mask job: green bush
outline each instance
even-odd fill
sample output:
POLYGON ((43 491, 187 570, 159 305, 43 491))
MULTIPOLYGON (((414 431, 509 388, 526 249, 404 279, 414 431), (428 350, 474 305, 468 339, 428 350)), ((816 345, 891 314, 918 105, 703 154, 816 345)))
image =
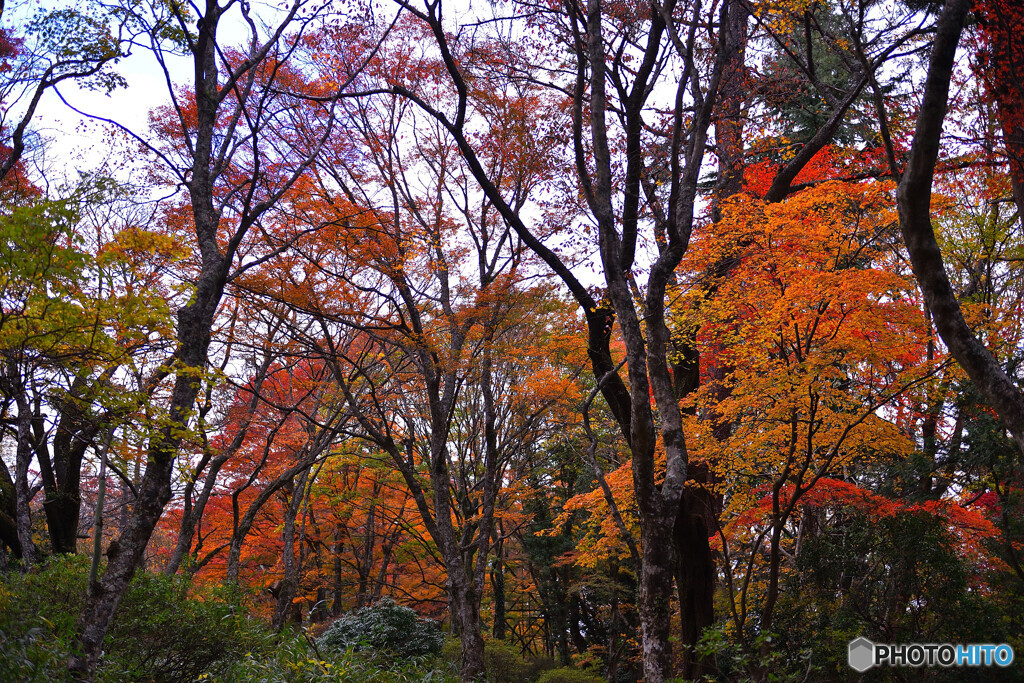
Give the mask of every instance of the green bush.
POLYGON ((202 681, 233 683, 237 681, 257 681, 264 683, 456 683, 458 679, 454 672, 435 656, 396 658, 385 653, 368 650, 323 651, 304 633, 286 632, 264 651, 248 653, 218 675, 206 676, 202 681))
POLYGON ((88 559, 76 556, 52 558, 35 571, 24 573, 14 571, 0 576, 0 681, 40 681, 59 680, 65 676, 67 659, 76 631, 76 625, 83 606, 88 572, 88 559))
POLYGON ((605 683, 605 679, 589 671, 576 669, 569 667, 563 667, 543 672, 537 680, 537 683, 605 683))
POLYGON ((36 626, 15 637, 10 637, 0 630, 0 681, 17 681, 28 683, 57 680, 63 675, 63 668, 66 664, 66 654, 58 642, 49 637, 45 629, 36 626))
POLYGON ((374 605, 344 614, 326 629, 316 642, 318 647, 325 652, 340 652, 349 649, 367 648, 400 657, 412 657, 438 654, 444 643, 444 635, 435 621, 419 617, 412 609, 400 606, 389 599, 384 599, 374 605))
MULTIPOLYGON (((156 682, 194 680, 202 673, 215 673, 249 650, 262 627, 241 616, 236 597, 213 591, 195 592, 184 578, 143 573, 136 575, 118 610, 104 644, 104 656, 96 677, 102 681, 143 680, 156 682)), ((76 633, 76 625, 84 605, 90 560, 83 556, 56 556, 26 574, 15 572, 0 576, 0 681, 58 680, 63 678, 76 633)))
POLYGON ((116 680, 195 681, 204 672, 215 672, 223 668, 227 660, 242 656, 246 650, 246 641, 251 629, 232 597, 216 591, 190 595, 190 585, 185 578, 143 573, 137 575, 130 586, 105 643, 107 650, 104 661, 104 672, 116 680))
POLYGON ((559 667, 555 660, 545 655, 526 657, 523 670, 523 680, 530 681, 536 681, 543 673, 559 667))
POLYGON ((503 640, 489 640, 485 642, 484 661, 489 683, 518 683, 523 680, 526 668, 526 663, 519 650, 503 640))
MULTIPOLYGON (((485 639, 484 659, 487 683, 522 683, 526 681, 536 681, 540 675, 556 666, 555 661, 545 656, 524 657, 518 648, 508 641, 485 639)), ((457 672, 461 663, 461 642, 454 638, 448 638, 441 651, 440 658, 451 672, 457 672)))

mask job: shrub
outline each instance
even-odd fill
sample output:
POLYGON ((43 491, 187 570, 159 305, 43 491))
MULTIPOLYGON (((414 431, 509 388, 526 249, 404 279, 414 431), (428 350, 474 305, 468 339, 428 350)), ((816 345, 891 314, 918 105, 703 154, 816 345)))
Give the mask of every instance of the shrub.
POLYGON ((605 683, 605 679, 590 671, 576 669, 569 667, 563 667, 544 672, 538 679, 537 683, 605 683))
POLYGON ((435 620, 419 617, 412 609, 398 605, 388 598, 374 605, 344 614, 326 629, 317 641, 317 646, 326 651, 340 652, 350 648, 368 648, 389 653, 398 657, 409 657, 439 654, 444 642, 444 636, 435 620))
POLYGON ((58 556, 50 559, 35 571, 24 573, 14 571, 0 576, 0 681, 39 681, 60 680, 66 673, 66 662, 75 633, 77 620, 83 607, 88 571, 88 559, 76 556, 58 556))
POLYGON ((64 673, 63 668, 66 664, 66 655, 59 643, 48 637, 44 629, 39 627, 34 627, 13 638, 0 631, 0 681, 18 681, 26 683, 40 681, 58 680, 64 673))
POLYGON ((522 669, 523 680, 531 681, 535 681, 544 673, 550 670, 559 667, 555 660, 545 655, 526 657, 523 671, 522 669))
POLYGON ((107 637, 104 670, 113 680, 195 681, 201 673, 218 671, 229 660, 245 653, 246 618, 240 615, 237 603, 216 591, 190 595, 190 585, 185 578, 146 573, 140 573, 133 580, 107 637))
POLYGON ((493 683, 518 683, 524 679, 526 664, 518 649, 502 640, 487 640, 485 644, 484 658, 488 682, 493 683))
POLYGON ((286 631, 275 636, 259 650, 247 653, 216 674, 201 676, 199 680, 205 683, 233 683, 237 681, 256 681, 266 683, 458 683, 458 678, 454 671, 436 656, 424 656, 396 658, 385 651, 347 649, 342 651, 321 649, 305 632, 286 631))
MULTIPOLYGON (((540 673, 554 667, 554 661, 546 657, 524 658, 518 649, 507 641, 485 639, 484 660, 487 683, 522 683, 526 681, 535 681, 540 673)), ((461 643, 458 639, 450 638, 444 643, 439 659, 447 663, 447 668, 453 672, 457 672, 461 664, 461 643)))
MULTIPOLYGON (((260 629, 239 614, 237 599, 217 592, 195 593, 185 578, 141 573, 136 575, 123 600, 104 643, 104 656, 96 676, 102 681, 145 680, 156 682, 194 680, 203 672, 218 672, 232 659, 249 650, 255 633, 260 629)), ((90 558, 82 556, 56 556, 26 574, 14 572, 0 576, 0 681, 60 680, 66 673, 66 664, 74 642, 77 621, 84 606, 90 558)))

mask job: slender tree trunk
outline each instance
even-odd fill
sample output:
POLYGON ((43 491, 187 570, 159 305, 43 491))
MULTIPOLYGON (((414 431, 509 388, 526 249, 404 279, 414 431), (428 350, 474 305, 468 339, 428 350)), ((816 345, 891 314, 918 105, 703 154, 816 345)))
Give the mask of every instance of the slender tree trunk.
POLYGON ((26 565, 35 564, 39 559, 38 552, 32 538, 31 517, 31 490, 28 479, 28 474, 33 456, 32 441, 32 413, 30 404, 24 390, 14 392, 18 409, 17 414, 17 435, 15 485, 17 539, 22 549, 22 558, 26 565))
POLYGON ((243 544, 256 520, 257 515, 266 503, 276 492, 290 483, 297 476, 308 471, 323 447, 327 445, 326 441, 321 441, 318 446, 307 446, 308 450, 304 457, 282 473, 261 491, 249 506, 239 522, 235 526, 231 540, 224 583, 228 585, 235 585, 239 582, 240 570, 240 557, 243 544))
POLYGON ((782 529, 784 522, 773 515, 772 530, 769 543, 769 553, 768 564, 769 574, 764 603, 759 624, 762 633, 769 633, 774 623, 774 612, 779 594, 779 584, 781 565, 781 543, 782 529))
POLYGON ((330 612, 333 617, 341 616, 343 604, 342 567, 341 556, 343 549, 342 532, 340 522, 335 527, 333 538, 332 553, 334 557, 333 564, 333 584, 331 608, 330 612))
POLYGON ((278 594, 274 613, 272 619, 272 629, 279 632, 283 629, 292 606, 292 602, 297 592, 298 582, 298 569, 296 565, 295 550, 295 521, 306 494, 306 484, 308 476, 308 470, 304 470, 291 487, 291 497, 286 510, 282 535, 283 544, 282 561, 284 574, 278 594))
POLYGON ((99 567, 100 563, 104 523, 104 509, 106 489, 106 470, 109 447, 113 437, 113 428, 109 428, 108 436, 100 452, 100 459, 99 482, 97 489, 97 497, 93 523, 93 539, 92 558, 89 577, 88 587, 89 593, 95 593, 98 586, 99 567))
POLYGON ((441 429, 432 435, 432 452, 439 454, 432 458, 434 471, 431 477, 434 494, 436 540, 442 552, 446 571, 446 587, 451 615, 462 645, 462 656, 460 668, 460 678, 466 683, 482 679, 485 670, 483 657, 484 649, 479 613, 479 598, 472 579, 464 564, 462 548, 452 523, 452 516, 448 486, 449 478, 448 473, 446 447, 442 439, 446 437, 446 430, 441 429))
MULTIPOLYGON (((92 681, 102 650, 102 644, 113 616, 136 569, 142 564, 146 546, 172 493, 170 483, 181 442, 192 421, 192 413, 208 361, 213 323, 237 252, 252 225, 278 201, 318 154, 318 146, 299 162, 285 180, 264 194, 254 195, 267 177, 259 167, 254 168, 248 181, 248 196, 234 205, 242 207, 239 215, 223 226, 221 198, 215 197, 215 189, 228 167, 236 170, 233 159, 236 127, 253 123, 249 116, 241 116, 241 108, 252 102, 234 100, 235 116, 224 126, 217 118, 228 98, 256 98, 257 72, 301 8, 299 1, 290 4, 265 43, 253 42, 243 58, 228 70, 227 82, 221 87, 223 53, 218 42, 218 22, 231 3, 221 6, 214 0, 191 5, 199 16, 196 22, 188 10, 173 4, 168 10, 182 27, 195 21, 195 31, 188 39, 194 73, 195 116, 192 122, 179 131, 189 142, 181 147, 187 150, 188 164, 175 169, 189 196, 199 268, 191 298, 177 313, 177 345, 170 363, 174 380, 163 428, 150 437, 145 471, 139 484, 130 519, 108 551, 108 564, 95 594, 89 596, 81 619, 76 650, 68 668, 72 678, 92 681)), ((330 113, 320 145, 330 132, 334 112, 330 113)), ((261 103, 266 102, 267 91, 258 96, 261 103)), ((256 130, 249 139, 257 145, 256 130)))
POLYGON ((204 513, 220 470, 224 463, 228 460, 228 456, 216 456, 209 464, 210 469, 205 477, 203 489, 197 499, 193 503, 191 496, 195 484, 189 486, 185 493, 185 508, 183 512, 181 525, 175 547, 164 570, 165 575, 173 576, 178 570, 184 559, 191 551, 196 528, 204 513))
POLYGON ((491 578, 493 613, 493 619, 492 634, 495 639, 503 641, 506 637, 506 630, 507 626, 506 617, 504 565, 502 554, 503 544, 499 543, 495 550, 495 557, 491 567, 491 578))
POLYGON ((376 516, 377 508, 376 501, 381 492, 380 481, 376 480, 373 486, 373 495, 370 502, 364 527, 363 549, 357 556, 358 562, 357 568, 358 578, 356 601, 358 609, 367 606, 371 601, 370 575, 373 568, 374 551, 376 543, 376 516))

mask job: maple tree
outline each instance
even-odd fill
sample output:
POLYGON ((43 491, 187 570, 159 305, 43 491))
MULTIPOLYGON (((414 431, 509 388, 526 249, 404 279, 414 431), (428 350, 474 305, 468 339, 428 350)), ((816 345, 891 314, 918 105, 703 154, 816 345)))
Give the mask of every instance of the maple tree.
MULTIPOLYGON (((640 590, 648 680, 661 680, 669 670, 667 597, 662 593, 672 585, 672 552, 662 540, 671 536, 683 491, 687 459, 677 399, 692 389, 685 378, 692 375, 692 363, 669 363, 670 348, 680 351, 686 340, 672 338, 663 321, 664 295, 694 227, 694 202, 704 146, 724 65, 736 57, 745 35, 707 36, 716 51, 704 81, 683 79, 675 82, 674 118, 665 119, 664 137, 672 143, 669 152, 645 157, 645 116, 654 120, 653 82, 673 72, 666 65, 678 58, 682 73, 699 73, 692 56, 705 35, 696 31, 699 19, 692 19, 687 33, 673 23, 687 10, 673 5, 651 8, 650 15, 623 7, 603 8, 600 3, 588 3, 585 26, 582 9, 571 5, 544 26, 559 44, 567 44, 576 75, 560 83, 561 73, 547 73, 562 93, 573 94, 573 141, 565 162, 575 164, 578 185, 597 230, 596 242, 607 287, 605 300, 599 303, 582 287, 557 254, 534 235, 520 214, 505 202, 482 164, 473 162, 481 151, 465 133, 469 116, 476 108, 475 91, 469 86, 478 68, 475 50, 464 50, 442 27, 439 5, 428 4, 422 11, 403 4, 431 30, 448 77, 449 99, 440 103, 400 84, 391 88, 418 103, 447 129, 472 169, 476 180, 527 244, 559 275, 588 316, 594 372, 633 452, 634 485, 641 514, 642 577, 640 590), (658 255, 651 255, 650 279, 641 288, 633 273, 640 228, 650 227, 658 255), (607 349, 613 314, 625 340, 629 388, 617 377, 607 349), (669 473, 662 484, 657 484, 654 454, 663 439, 669 473), (625 41, 609 48, 601 28, 603 20, 611 26, 645 27, 635 38, 631 29, 610 28, 609 34, 625 41), (696 113, 684 123, 683 106, 696 113), (642 315, 635 301, 638 295, 642 301, 642 315), (647 400, 653 390, 654 408, 647 400), (639 67, 627 65, 635 58, 639 67)), ((833 138, 853 102, 881 64, 913 34, 896 25, 871 26, 860 23, 860 36, 885 45, 864 61, 858 81, 838 98, 828 93, 831 110, 823 125, 774 173, 767 195, 773 202, 785 197, 802 168, 833 138)), ((809 51, 803 67, 813 85, 817 85, 809 51)), ((695 544, 704 543, 699 534, 691 537, 695 544)), ((680 556, 695 556, 688 547, 680 556)), ((722 6, 723 17, 728 17, 728 5, 722 6)), ((741 12, 735 26, 744 24, 741 12)))
POLYGON ((893 258, 885 227, 893 222, 885 188, 824 183, 773 205, 740 200, 726 206, 713 232, 703 234, 692 252, 695 263, 733 260, 727 279, 704 284, 714 292, 695 306, 684 300, 679 309, 681 326, 697 325, 702 357, 729 368, 728 375, 694 395, 697 439, 693 447, 714 469, 728 500, 720 533, 728 584, 738 605, 731 609, 738 631, 743 633, 750 608, 750 579, 766 545, 765 585, 761 588, 757 632, 771 633, 787 528, 804 495, 812 494, 821 478, 832 476, 857 462, 907 457, 910 444, 897 426, 878 414, 930 374, 935 366, 925 361, 925 333, 922 315, 906 280, 893 272, 893 258), (721 420, 731 424, 727 438, 714 438, 713 430, 721 420))
MULTIPOLYGON (((327 147, 316 180, 302 186, 308 193, 293 205, 319 227, 294 245, 293 253, 240 282, 247 290, 288 304, 288 333, 325 367, 352 423, 335 427, 338 431, 365 440, 385 454, 400 473, 446 570, 447 593, 463 645, 463 676, 474 679, 483 668, 480 610, 490 552, 502 539, 496 530, 517 497, 504 489, 505 473, 525 442, 543 438, 546 414, 568 391, 557 369, 544 368, 544 352, 533 350, 535 331, 558 320, 559 308, 543 302, 547 289, 522 285, 523 245, 495 217, 492 202, 450 192, 445 184, 458 182, 458 157, 444 140, 421 129, 418 149, 404 150, 397 141, 414 116, 398 99, 376 104, 358 103, 348 115, 350 135, 360 135, 369 153, 363 164, 354 164, 344 156, 348 143, 327 147), (471 242, 464 248, 453 239, 458 225, 465 225, 471 242)), ((506 143, 495 150, 495 164, 510 164, 509 185, 525 195, 537 181, 540 170, 510 163, 516 148, 506 143)), ((516 135, 514 119, 504 135, 516 135)))

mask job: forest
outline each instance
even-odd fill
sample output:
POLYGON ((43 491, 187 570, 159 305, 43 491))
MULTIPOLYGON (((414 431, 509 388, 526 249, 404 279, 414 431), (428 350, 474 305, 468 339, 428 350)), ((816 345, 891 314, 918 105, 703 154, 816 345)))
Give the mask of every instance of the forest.
POLYGON ((419 681, 513 683, 1024 680, 1021 666, 876 666, 859 674, 848 643, 1005 644, 1024 654, 1024 25, 1018 0, 289 0, 98 0, 0 3, 0 681, 419 681), (55 110, 75 113, 94 141, 92 154, 72 154, 73 132, 41 124, 55 110), (140 124, 125 113, 142 102, 149 116, 140 124))

